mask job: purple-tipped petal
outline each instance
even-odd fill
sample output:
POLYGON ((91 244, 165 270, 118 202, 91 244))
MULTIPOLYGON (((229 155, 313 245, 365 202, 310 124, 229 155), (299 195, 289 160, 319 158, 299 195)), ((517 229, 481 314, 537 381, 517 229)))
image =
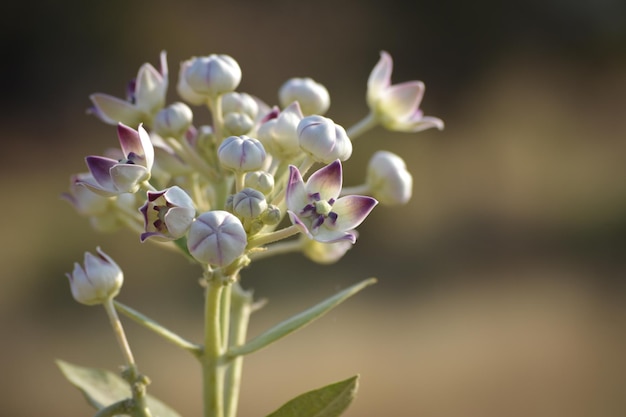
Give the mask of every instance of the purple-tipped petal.
POLYGON ((296 214, 289 210, 287 210, 287 214, 288 214, 293 225, 294 225, 299 229, 301 233, 307 236, 312 239, 314 238, 306 224, 299 218, 296 214))
POLYGON ((143 148, 139 134, 136 130, 122 123, 118 123, 117 132, 121 148, 125 157, 128 157, 129 154, 133 153, 140 156, 144 154, 143 148))
POLYGON ((363 222, 367 216, 378 203, 378 202, 375 198, 364 196, 350 195, 338 199, 333 206, 333 210, 337 215, 337 219, 333 227, 340 230, 350 230, 355 228, 363 222))
POLYGON ((138 125, 146 116, 145 114, 132 104, 126 101, 106 94, 97 93, 91 95, 90 98, 94 106, 91 110, 91 112, 104 122, 108 124, 114 125, 120 122, 131 125, 138 125))
POLYGON ((308 202, 307 193, 301 174, 295 166, 289 165, 289 177, 286 189, 286 202, 287 208, 298 213, 308 202))
POLYGON ((335 161, 313 173, 307 180, 306 189, 308 193, 315 192, 319 192, 321 199, 326 200, 335 199, 338 197, 342 187, 342 168, 340 160, 335 160, 335 161))
POLYGON ((101 186, 106 189, 115 189, 111 176, 110 171, 112 167, 119 163, 112 159, 104 157, 98 156, 87 156, 85 160, 90 172, 97 184, 101 186))
POLYGON ((335 230, 328 229, 321 227, 315 235, 314 239, 320 242, 327 243, 332 243, 342 241, 348 241, 353 244, 356 242, 356 235, 351 231, 345 232, 347 231, 335 230))
POLYGON ((423 97, 425 87, 423 83, 419 81, 413 81, 395 85, 388 88, 383 95, 379 104, 388 114, 393 114, 395 119, 403 119, 411 117, 418 109, 423 97))
POLYGON ((391 83, 391 77, 393 66, 393 62, 391 56, 385 51, 381 51, 380 58, 370 74, 367 85, 367 101, 371 106, 377 100, 380 95, 391 83))

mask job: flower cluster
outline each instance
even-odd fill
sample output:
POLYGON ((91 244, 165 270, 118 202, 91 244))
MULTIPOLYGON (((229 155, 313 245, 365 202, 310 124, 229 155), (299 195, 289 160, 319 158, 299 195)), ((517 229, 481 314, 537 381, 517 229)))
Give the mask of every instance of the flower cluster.
POLYGON ((324 86, 310 78, 294 78, 285 82, 278 92, 278 104, 270 106, 255 96, 237 90, 243 74, 236 60, 226 54, 194 57, 181 63, 176 88, 181 100, 168 105, 166 99, 169 77, 166 53, 161 52, 159 70, 147 63, 140 68, 135 80, 130 82, 126 99, 121 99, 105 94, 93 94, 91 113, 104 122, 116 126, 120 147, 102 156, 87 156, 86 161, 88 171, 74 175, 65 197, 100 230, 107 231, 126 226, 138 233, 141 241, 151 241, 181 249, 209 270, 224 269, 231 275, 253 259, 297 250, 316 262, 329 263, 338 260, 357 239, 356 229, 378 203, 390 205, 407 203, 411 196, 412 178, 401 157, 387 151, 379 151, 372 156, 362 185, 342 187, 342 162, 350 159, 355 138, 377 125, 396 131, 414 132, 433 127, 444 128, 439 118, 424 116, 419 107, 425 87, 420 80, 391 85, 392 59, 383 51, 368 80, 366 99, 370 112, 362 121, 347 129, 324 115, 330 107, 330 95, 324 86), (195 125, 192 105, 210 111, 212 125, 195 125))

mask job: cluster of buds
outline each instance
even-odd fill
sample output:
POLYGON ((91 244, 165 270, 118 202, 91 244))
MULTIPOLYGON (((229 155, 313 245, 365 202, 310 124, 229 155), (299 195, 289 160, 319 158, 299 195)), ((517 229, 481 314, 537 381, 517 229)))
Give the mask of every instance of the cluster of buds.
MULTIPOLYGON (((100 156, 86 157, 88 171, 74 175, 65 198, 98 229, 106 231, 128 226, 144 240, 181 249, 210 271, 221 267, 231 276, 253 259, 297 250, 315 262, 330 263, 340 259, 357 239, 356 229, 378 203, 386 205, 405 204, 411 197, 412 178, 401 157, 387 151, 376 152, 369 162, 363 184, 343 188, 342 163, 351 157, 355 138, 377 125, 394 131, 415 132, 433 127, 443 129, 443 123, 440 119, 423 115, 420 107, 425 85, 418 80, 391 85, 392 61, 390 55, 383 51, 368 80, 366 99, 370 112, 362 121, 347 129, 324 116, 330 105, 330 95, 323 85, 310 78, 293 78, 284 83, 278 93, 278 105, 269 105, 257 97, 237 90, 243 74, 236 60, 224 54, 194 57, 181 63, 176 88, 181 100, 168 105, 166 101, 169 77, 166 53, 161 52, 159 70, 147 63, 140 68, 136 78, 131 82, 125 100, 102 93, 91 95, 92 113, 105 123, 116 126, 120 147, 100 156), (211 125, 195 125, 193 107, 210 111, 211 125)), ((85 257, 86 269, 76 268, 70 279, 76 299, 89 303, 117 293, 122 278, 113 277, 116 265, 100 250, 97 256, 85 257), (101 293, 78 287, 105 282, 109 289, 101 293), (106 279, 90 279, 99 272, 106 279)))

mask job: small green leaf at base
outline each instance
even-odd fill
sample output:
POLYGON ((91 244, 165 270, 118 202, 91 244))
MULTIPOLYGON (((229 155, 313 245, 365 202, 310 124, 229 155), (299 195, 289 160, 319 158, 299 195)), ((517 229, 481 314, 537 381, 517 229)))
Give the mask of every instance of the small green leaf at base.
MULTIPOLYGON (((57 364, 66 378, 83 393, 89 404, 98 410, 124 399, 131 397, 130 389, 127 382, 117 375, 111 372, 104 370, 77 366, 58 359, 57 364)), ((147 394, 146 399, 148 407, 151 411, 153 416, 166 417, 180 417, 180 415, 162 402, 147 394)))
POLYGON ((358 386, 358 375, 348 379, 299 395, 266 417, 336 417, 343 413, 354 399, 358 386))

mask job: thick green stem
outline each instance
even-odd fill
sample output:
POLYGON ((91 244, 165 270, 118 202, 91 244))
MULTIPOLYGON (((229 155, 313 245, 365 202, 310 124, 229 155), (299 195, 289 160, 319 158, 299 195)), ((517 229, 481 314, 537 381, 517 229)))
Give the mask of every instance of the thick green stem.
POLYGON ((364 118, 358 122, 347 130, 347 134, 350 139, 353 140, 367 131, 378 125, 378 120, 375 116, 373 112, 371 112, 364 118))
POLYGON ((248 249, 260 246, 273 242, 284 239, 288 237, 292 236, 300 232, 300 229, 296 225, 292 225, 285 228, 272 232, 252 237, 248 242, 248 249))
POLYGON ((204 417, 224 417, 224 383, 225 367, 221 360, 223 351, 221 321, 221 308, 222 294, 224 286, 220 275, 216 273, 215 275, 207 279, 207 284, 205 296, 205 309, 204 350, 201 360, 202 364, 203 382, 204 417))

